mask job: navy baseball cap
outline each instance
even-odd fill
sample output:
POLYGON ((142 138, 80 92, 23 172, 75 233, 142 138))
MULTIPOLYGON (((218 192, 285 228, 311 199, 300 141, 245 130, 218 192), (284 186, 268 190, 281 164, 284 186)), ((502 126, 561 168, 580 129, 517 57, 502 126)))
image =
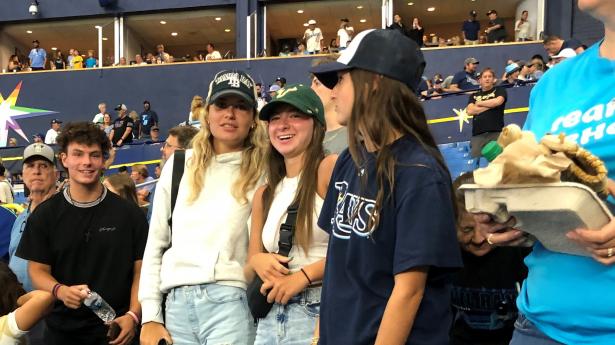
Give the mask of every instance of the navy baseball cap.
POLYGON ((251 76, 243 71, 235 70, 223 70, 215 75, 209 86, 209 91, 207 99, 207 104, 212 104, 220 97, 230 95, 235 95, 240 97, 250 104, 251 106, 256 107, 257 105, 255 83, 251 76))
POLYGON ((416 91, 426 65, 425 60, 419 46, 413 40, 402 34, 398 30, 372 29, 360 32, 342 53, 336 62, 315 66, 310 70, 322 84, 331 89, 335 86, 338 80, 338 72, 357 68, 376 73, 404 83, 412 90, 416 91))

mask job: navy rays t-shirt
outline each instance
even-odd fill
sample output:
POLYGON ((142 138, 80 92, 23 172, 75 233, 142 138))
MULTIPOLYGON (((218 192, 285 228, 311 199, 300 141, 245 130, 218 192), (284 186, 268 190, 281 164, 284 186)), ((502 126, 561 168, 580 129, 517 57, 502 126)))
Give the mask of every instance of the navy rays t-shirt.
POLYGON ((390 146, 396 161, 394 196, 390 199, 387 191, 378 227, 371 234, 367 226, 369 217, 373 214, 377 189, 375 163, 375 155, 368 153, 364 167, 357 169, 347 149, 342 152, 337 161, 319 219, 319 226, 330 234, 320 312, 320 345, 358 345, 374 343, 386 306, 394 286, 394 276, 419 266, 429 266, 429 271, 423 298, 406 344, 421 345, 448 345, 451 320, 450 298, 451 294, 451 279, 454 269, 463 266, 456 237, 455 220, 451 197, 451 184, 449 176, 415 139, 406 136, 399 139, 390 146), (367 186, 361 189, 361 174, 369 176, 367 186))

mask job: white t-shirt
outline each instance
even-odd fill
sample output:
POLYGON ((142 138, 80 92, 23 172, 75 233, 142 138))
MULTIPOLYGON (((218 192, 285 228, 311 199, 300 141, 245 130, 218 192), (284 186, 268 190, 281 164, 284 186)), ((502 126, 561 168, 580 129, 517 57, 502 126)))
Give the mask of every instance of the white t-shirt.
POLYGON ((308 28, 305 32, 304 35, 306 42, 306 51, 309 52, 321 51, 321 46, 320 44, 323 39, 322 31, 318 28, 314 28, 316 29, 312 30, 308 28))
POLYGON ((46 134, 44 142, 47 144, 56 144, 56 140, 58 135, 58 132, 53 129, 49 129, 46 134))
POLYGON ((14 200, 12 188, 9 181, 5 179, 0 181, 0 202, 10 204, 14 202, 14 200))
POLYGON ((346 29, 340 28, 337 34, 339 38, 339 47, 343 47, 343 48, 347 47, 348 43, 352 38, 348 33, 348 31, 353 31, 353 27, 349 27, 346 29))
POLYGON ((529 21, 525 21, 524 23, 520 24, 520 20, 519 22, 518 20, 516 28, 518 33, 518 38, 526 39, 529 38, 530 32, 530 25, 529 21))
POLYGON ((206 55, 205 61, 212 60, 217 60, 222 59, 222 57, 219 51, 216 50, 211 53, 206 55))
MULTIPOLYGON (((275 253, 278 252, 279 230, 282 223, 286 221, 288 207, 289 207, 294 199, 298 186, 299 176, 292 178, 284 178, 277 186, 275 195, 262 231, 262 241, 266 251, 275 253)), ((306 266, 326 257, 329 235, 317 225, 318 219, 323 203, 323 199, 317 194, 315 198, 312 233, 312 242, 309 247, 308 255, 306 255, 301 246, 294 242, 288 257, 293 257, 289 264, 289 269, 293 272, 299 271, 302 267, 306 266)))
POLYGON ((104 118, 104 114, 100 113, 99 113, 97 114, 96 114, 92 121, 92 122, 96 124, 103 123, 104 118))
POLYGON ((12 312, 7 315, 0 317, 0 345, 25 345, 27 342, 24 336, 28 333, 19 329, 15 317, 15 312, 12 312))

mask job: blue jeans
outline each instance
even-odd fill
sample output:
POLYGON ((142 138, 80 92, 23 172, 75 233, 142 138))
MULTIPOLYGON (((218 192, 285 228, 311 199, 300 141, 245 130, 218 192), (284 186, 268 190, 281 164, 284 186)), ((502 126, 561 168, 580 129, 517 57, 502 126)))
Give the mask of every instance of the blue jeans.
POLYGON ((248 345, 253 321, 250 317, 247 303, 245 290, 240 288, 215 284, 205 284, 193 286, 184 286, 175 288, 166 296, 165 325, 171 336, 174 345, 248 345))
POLYGON ((515 328, 512 339, 509 345, 563 345, 563 344, 552 339, 543 333, 529 320, 523 315, 520 312, 515 324, 515 328))
POLYGON ((319 315, 320 305, 321 287, 308 288, 292 298, 286 305, 275 304, 265 318, 259 320, 254 345, 304 345, 309 344, 313 336, 317 318, 319 315))

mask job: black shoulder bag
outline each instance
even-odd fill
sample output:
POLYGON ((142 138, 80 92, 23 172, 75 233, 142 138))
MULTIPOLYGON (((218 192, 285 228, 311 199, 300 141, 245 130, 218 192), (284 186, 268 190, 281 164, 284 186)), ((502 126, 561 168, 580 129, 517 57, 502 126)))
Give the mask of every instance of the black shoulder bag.
MULTIPOLYGON (((273 304, 267 301, 267 296, 261 294, 260 290, 264 281, 255 273, 254 280, 249 285, 247 289, 247 299, 249 308, 252 315, 255 319, 264 318, 272 308, 273 304)), ((287 257, 292 249, 298 208, 296 204, 293 204, 287 208, 287 217, 285 223, 281 224, 279 231, 278 254, 287 257)), ((289 267, 285 263, 284 266, 289 267)))
MULTIPOLYGON (((184 172, 185 162, 185 150, 177 150, 174 152, 173 167, 172 175, 171 196, 171 210, 170 215, 168 220, 169 230, 169 243, 168 247, 164 250, 163 254, 171 248, 172 244, 172 217, 175 206, 179 188, 180 183, 184 172)), ((166 303, 166 299, 167 293, 163 294, 161 309, 163 320, 165 316, 166 303)))

